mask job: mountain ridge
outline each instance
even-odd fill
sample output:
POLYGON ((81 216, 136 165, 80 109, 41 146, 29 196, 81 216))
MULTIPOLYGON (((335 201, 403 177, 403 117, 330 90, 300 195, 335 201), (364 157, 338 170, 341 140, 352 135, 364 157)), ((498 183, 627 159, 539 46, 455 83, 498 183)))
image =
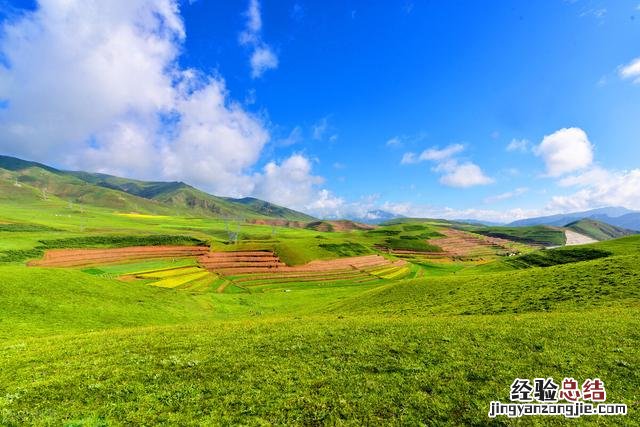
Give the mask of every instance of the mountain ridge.
POLYGON ((236 199, 212 195, 180 181, 146 181, 120 177, 108 174, 79 171, 66 171, 36 162, 20 159, 15 157, 0 155, 0 168, 9 172, 16 183, 31 185, 41 191, 44 198, 48 193, 79 203, 85 203, 122 210, 143 210, 153 213, 165 213, 174 209, 187 213, 201 215, 226 218, 271 218, 295 221, 316 221, 314 217, 288 208, 255 198, 236 199))
POLYGON ((613 226, 636 231, 640 231, 640 212, 631 210, 623 207, 604 207, 595 209, 584 211, 538 217, 527 218, 511 222, 507 226, 521 226, 544 225, 563 227, 568 224, 585 219, 590 219, 602 222, 613 226))

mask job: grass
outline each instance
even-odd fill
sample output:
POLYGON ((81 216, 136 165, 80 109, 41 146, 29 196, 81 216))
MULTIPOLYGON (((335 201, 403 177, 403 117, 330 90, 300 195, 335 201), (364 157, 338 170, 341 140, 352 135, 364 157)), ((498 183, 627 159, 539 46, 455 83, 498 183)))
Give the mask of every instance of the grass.
POLYGON ((568 247, 555 249, 538 251, 507 259, 504 262, 517 268, 541 267, 545 267, 562 264, 572 263, 591 260, 610 256, 612 253, 604 250, 587 247, 568 247))
MULTIPOLYGON (((169 424, 192 425, 421 425, 488 425, 486 414, 490 400, 508 400, 509 384, 517 377, 604 377, 609 401, 629 404, 630 416, 591 420, 583 419, 581 424, 633 425, 637 420, 637 390, 640 382, 637 371, 638 314, 638 310, 601 309, 587 313, 548 313, 517 316, 480 316, 419 319, 352 318, 324 317, 310 321, 289 319, 229 322, 215 325, 199 324, 112 330, 87 334, 25 340, 20 343, 4 343, 0 352, 1 423, 6 424, 112 424, 145 425, 169 424)), ((504 418, 494 424, 507 424, 504 418)), ((559 425, 563 420, 548 421, 559 425)))
POLYGON ((628 255, 551 267, 471 276, 460 275, 416 280, 385 286, 342 302, 335 309, 340 312, 359 313, 374 312, 381 315, 408 316, 494 314, 559 311, 576 311, 593 308, 616 306, 640 306, 640 256, 628 255))
POLYGON ((561 246, 565 244, 566 239, 563 231, 560 229, 544 226, 510 227, 489 227, 467 226, 468 231, 472 231, 486 236, 506 239, 522 243, 544 246, 561 246))
POLYGON ((133 262, 115 265, 102 265, 99 267, 86 268, 81 271, 95 275, 102 275, 104 274, 114 276, 142 274, 152 272, 159 270, 193 266, 196 265, 196 260, 192 258, 186 258, 182 259, 164 259, 152 260, 133 262))
POLYGON ((430 244, 423 240, 417 238, 413 239, 401 238, 390 238, 385 240, 385 246, 390 249, 395 250, 406 250, 428 252, 442 252, 442 249, 436 245, 430 244))
MULTIPOLYGON (((487 413, 491 400, 508 401, 509 386, 516 377, 601 378, 606 384, 609 402, 629 404, 629 416, 579 420, 580 425, 640 425, 640 236, 632 236, 585 246, 533 252, 517 258, 528 268, 516 269, 512 257, 484 264, 458 261, 419 261, 381 271, 385 279, 372 277, 370 282, 357 283, 351 278, 320 282, 259 283, 254 287, 229 284, 222 294, 214 290, 227 283, 223 278, 195 279, 174 289, 154 287, 145 281, 121 282, 115 276, 176 268, 192 270, 195 260, 154 260, 81 269, 26 268, 20 261, 0 265, 0 425, 530 425, 564 425, 565 419, 488 420, 487 413)), ((227 243, 225 220, 169 215, 165 218, 122 216, 111 210, 84 204, 81 210, 62 199, 36 200, 25 185, 8 198, 0 190, 0 223, 42 225, 42 231, 0 231, 0 252, 42 250, 43 241, 64 245, 123 245, 159 236, 177 236, 185 242, 208 241, 215 250, 270 249, 291 264, 333 258, 365 249, 373 252, 388 239, 416 243, 452 224, 435 221, 401 220, 371 231, 330 232, 242 224, 240 232, 246 238, 237 245, 227 243)))

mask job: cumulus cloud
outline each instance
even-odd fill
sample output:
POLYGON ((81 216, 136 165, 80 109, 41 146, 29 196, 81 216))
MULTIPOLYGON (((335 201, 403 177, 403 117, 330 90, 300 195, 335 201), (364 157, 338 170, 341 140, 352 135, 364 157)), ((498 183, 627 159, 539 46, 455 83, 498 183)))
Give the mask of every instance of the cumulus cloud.
POLYGON ((239 39, 240 45, 247 46, 251 49, 250 59, 251 73, 252 78, 259 78, 268 70, 277 68, 279 64, 278 58, 272 48, 262 40, 262 29, 261 6, 258 0, 250 0, 248 9, 246 13, 247 20, 245 29, 240 34, 239 39))
POLYGON ((264 72, 270 69, 274 69, 278 67, 278 58, 271 48, 263 44, 262 46, 256 47, 251 55, 250 62, 252 71, 251 74, 253 78, 258 78, 262 76, 264 72))
POLYGON ((626 79, 631 79, 635 84, 640 84, 640 57, 636 58, 629 63, 625 65, 619 67, 619 74, 621 78, 626 79))
POLYGON ((512 139, 510 143, 507 145, 506 150, 509 152, 519 151, 522 152, 527 152, 529 148, 529 141, 525 139, 512 139))
POLYGON ((0 51, 5 60, 0 66, 0 99, 5 100, 8 106, 0 111, 0 134, 6 150, 19 154, 36 154, 41 160, 59 154, 61 144, 81 149, 90 136, 99 138, 98 144, 109 144, 108 137, 116 134, 111 127, 124 127, 120 122, 129 122, 134 114, 137 122, 153 122, 158 112, 170 110, 173 102, 172 68, 185 32, 175 2, 168 0, 153 1, 149 0, 104 2, 78 1, 41 1, 38 10, 5 22, 0 39, 0 51))
MULTIPOLYGON (((311 164, 301 156, 294 156, 281 164, 271 163, 261 174, 253 171, 270 136, 266 123, 229 97, 223 77, 180 68, 178 58, 186 34, 176 0, 70 0, 64 1, 42 0, 35 11, 27 12, 4 21, 0 35, 0 98, 6 106, 0 110, 0 149, 4 152, 66 167, 143 178, 183 180, 220 195, 244 196, 256 193, 275 201, 298 203, 294 196, 306 193, 306 205, 313 201, 320 179, 311 173, 311 164), (291 178, 290 191, 279 197, 286 176, 291 178)), ((259 37, 261 26, 258 2, 251 2, 246 38, 259 37)), ((294 129, 290 137, 295 141, 301 131, 294 129)))
POLYGON ((595 167, 583 173, 566 177, 559 181, 560 186, 577 188, 574 193, 564 196, 554 196, 548 208, 564 211, 571 211, 582 210, 606 206, 624 206, 631 209, 640 209, 640 169, 634 169, 627 171, 610 171, 599 167, 595 167))
POLYGON ((534 148, 535 155, 541 157, 545 163, 547 174, 552 177, 556 177, 585 168, 591 165, 593 161, 593 147, 584 131, 579 128, 571 127, 573 128, 564 128, 544 137, 543 142, 534 148))
POLYGON ((460 144, 452 144, 442 149, 434 148, 430 148, 425 150, 418 155, 411 152, 404 153, 400 164, 413 164, 425 161, 431 161, 437 163, 433 170, 443 174, 439 181, 444 185, 461 188, 466 188, 479 185, 486 185, 495 181, 491 178, 486 176, 480 167, 474 163, 469 161, 465 161, 461 162, 452 157, 464 150, 464 145, 460 144))
POLYGON ((163 166, 163 175, 172 179, 179 179, 187 177, 190 182, 205 187, 218 194, 237 196, 249 194, 253 191, 253 180, 248 171, 259 159, 263 148, 269 139, 269 134, 260 121, 245 111, 237 103, 229 102, 223 82, 210 78, 205 83, 193 82, 194 88, 180 95, 176 100, 175 109, 179 117, 174 128, 175 139, 164 149, 163 166))
POLYGON ((466 162, 460 163, 456 160, 449 160, 438 165, 435 170, 439 172, 444 172, 444 175, 440 178, 439 182, 443 184, 451 187, 466 188, 481 185, 485 185, 495 182, 492 178, 486 176, 479 166, 471 162, 466 162))
POLYGON ((255 195, 271 202, 301 210, 320 216, 324 216, 339 209, 344 203, 343 199, 333 195, 326 189, 318 189, 317 185, 321 185, 324 181, 321 177, 312 175, 312 164, 308 158, 299 154, 294 154, 279 164, 272 162, 268 163, 256 178, 256 186, 254 190, 255 195))

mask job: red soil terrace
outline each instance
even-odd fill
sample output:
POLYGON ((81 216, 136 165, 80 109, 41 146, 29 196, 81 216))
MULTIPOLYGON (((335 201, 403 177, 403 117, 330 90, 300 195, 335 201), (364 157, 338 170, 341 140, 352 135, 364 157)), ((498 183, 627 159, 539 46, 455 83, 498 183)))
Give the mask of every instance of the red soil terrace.
MULTIPOLYGON (((379 255, 371 255, 330 260, 318 260, 299 266, 286 266, 273 252, 265 251, 240 251, 236 252, 224 252, 210 253, 199 258, 200 265, 216 273, 229 276, 247 274, 265 273, 270 276, 274 273, 291 277, 301 277, 306 273, 326 273, 342 271, 364 270, 387 265, 393 265, 390 261, 379 255)), ((404 261, 399 261, 404 264, 404 261)))
POLYGON ((114 263, 126 261, 163 258, 175 258, 194 257, 203 255, 209 252, 209 247, 193 246, 151 246, 147 247, 133 247, 106 249, 59 249, 46 251, 43 259, 28 262, 28 266, 51 267, 73 267, 114 263))

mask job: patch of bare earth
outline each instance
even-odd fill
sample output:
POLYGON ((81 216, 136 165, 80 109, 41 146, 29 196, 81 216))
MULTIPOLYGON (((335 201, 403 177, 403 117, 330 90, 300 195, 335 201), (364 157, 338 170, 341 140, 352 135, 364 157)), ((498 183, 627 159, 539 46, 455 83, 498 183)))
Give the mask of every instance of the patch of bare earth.
POLYGON ((372 255, 343 258, 332 260, 316 260, 300 266, 288 266, 279 259, 272 251, 238 251, 236 252, 214 252, 201 256, 198 260, 201 266, 219 274, 230 276, 241 274, 256 274, 260 273, 269 275, 274 273, 292 275, 311 272, 315 273, 322 272, 322 273, 355 269, 360 270, 390 264, 392 262, 379 255, 372 255))
POLYGON ((152 246, 148 247, 133 247, 106 249, 63 249, 49 250, 45 252, 43 259, 39 260, 30 261, 27 266, 50 267, 74 267, 96 265, 139 260, 152 259, 197 257, 205 254, 209 252, 209 247, 189 246, 152 246))
POLYGON ((566 246, 579 245, 598 242, 597 240, 585 235, 576 232, 572 230, 565 230, 566 243, 565 244, 566 246))

